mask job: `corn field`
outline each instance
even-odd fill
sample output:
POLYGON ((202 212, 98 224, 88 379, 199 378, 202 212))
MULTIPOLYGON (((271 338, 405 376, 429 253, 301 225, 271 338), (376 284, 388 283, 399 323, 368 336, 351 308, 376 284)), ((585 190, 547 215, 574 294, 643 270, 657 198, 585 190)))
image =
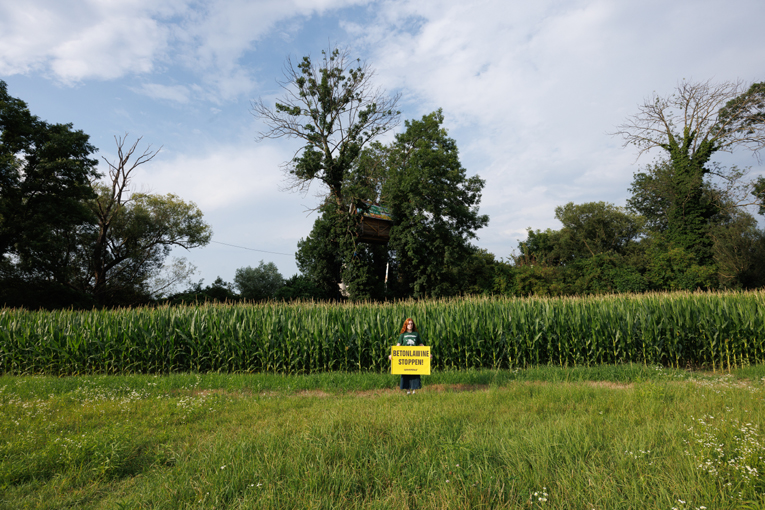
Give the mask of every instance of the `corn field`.
POLYGON ((553 299, 471 298, 437 301, 405 301, 383 304, 292 304, 212 305, 112 310, 38 312, 8 309, 0 310, 0 373, 62 375, 100 373, 242 372, 309 373, 331 371, 389 371, 388 355, 405 318, 413 317, 423 338, 432 348, 434 370, 476 368, 500 369, 545 364, 572 366, 636 362, 681 367, 689 365, 721 369, 765 361, 765 318, 763 311, 765 292, 741 293, 685 293, 553 299))

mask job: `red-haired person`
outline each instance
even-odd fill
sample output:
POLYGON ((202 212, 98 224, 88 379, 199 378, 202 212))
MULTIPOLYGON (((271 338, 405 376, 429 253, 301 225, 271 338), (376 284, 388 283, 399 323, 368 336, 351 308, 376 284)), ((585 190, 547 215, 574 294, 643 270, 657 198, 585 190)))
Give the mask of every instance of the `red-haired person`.
MULTIPOLYGON (((399 335, 398 346, 423 346, 424 343, 419 334, 413 319, 407 318, 404 322, 399 335)), ((402 374, 400 381, 400 389, 407 391, 407 394, 414 394, 416 390, 421 388, 421 380, 420 375, 408 375, 402 374)))

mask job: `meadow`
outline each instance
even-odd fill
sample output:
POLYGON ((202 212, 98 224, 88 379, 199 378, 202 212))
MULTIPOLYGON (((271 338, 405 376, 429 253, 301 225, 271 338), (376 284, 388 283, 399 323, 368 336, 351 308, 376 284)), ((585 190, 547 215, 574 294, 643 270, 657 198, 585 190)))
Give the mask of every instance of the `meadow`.
POLYGON ((765 507, 765 440, 762 436, 765 366, 755 365, 715 374, 637 364, 566 368, 544 366, 507 370, 444 370, 424 378, 424 390, 410 397, 395 389, 397 378, 388 374, 336 372, 302 375, 256 374, 91 375, 68 377, 4 375, 0 380, 0 509, 108 508, 205 509, 361 508, 398 509, 510 508, 535 509, 733 509, 765 507))
POLYGON ((716 509, 765 508, 765 439, 761 435, 765 389, 765 292, 689 293, 554 299, 471 298, 458 300, 332 305, 314 303, 192 306, 111 310, 39 312, 0 309, 0 509, 119 508, 185 509, 338 508, 421 509, 487 508, 612 509, 716 509), (405 317, 414 317, 433 354, 434 371, 416 395, 401 394, 386 358, 405 317))

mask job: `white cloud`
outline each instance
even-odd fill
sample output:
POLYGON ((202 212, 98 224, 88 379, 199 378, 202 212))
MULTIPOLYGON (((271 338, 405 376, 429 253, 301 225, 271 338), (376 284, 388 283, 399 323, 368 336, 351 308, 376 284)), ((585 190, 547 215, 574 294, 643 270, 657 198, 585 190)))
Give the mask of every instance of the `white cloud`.
MULTIPOLYGON (((279 40, 292 48, 339 35, 318 33, 338 20, 354 54, 365 56, 377 72, 374 82, 392 92, 401 91, 403 115, 411 120, 442 106, 451 136, 457 140, 465 168, 487 180, 481 211, 491 215, 490 227, 480 232, 480 245, 504 257, 527 228, 558 227, 553 208, 564 203, 605 200, 623 204, 634 170, 635 153, 608 135, 650 93, 668 94, 679 80, 765 80, 765 34, 759 25, 765 11, 762 0, 623 0, 540 0, 532 3, 518 0, 248 0, 33 0, 0 2, 0 76, 18 74, 51 76, 60 82, 85 84, 92 79, 113 80, 141 74, 126 86, 153 99, 181 104, 183 109, 119 103, 119 126, 127 122, 132 132, 150 132, 164 140, 176 140, 175 150, 182 146, 187 130, 206 143, 184 154, 166 151, 136 180, 161 193, 172 192, 197 203, 214 220, 216 233, 241 230, 250 218, 277 218, 251 227, 261 239, 272 239, 305 237, 313 220, 305 220, 302 205, 312 206, 315 199, 281 193, 279 165, 292 155, 274 141, 233 143, 247 108, 233 99, 274 93, 262 85, 281 77, 270 61, 280 60, 279 40), (342 10, 355 5, 369 5, 367 9, 342 10)), ((746 154, 740 166, 755 164, 746 154)), ((121 95, 104 85, 105 94, 121 95)), ((306 53, 322 49, 306 45, 306 53)))
POLYGON ((137 92, 155 99, 166 100, 184 104, 189 102, 191 94, 189 88, 183 85, 168 86, 159 84, 148 83, 143 85, 139 88, 133 90, 137 92))
POLYGON ((0 9, 0 73, 13 74, 39 71, 51 74, 64 83, 77 82, 88 78, 113 79, 128 73, 143 73, 151 71, 168 43, 168 30, 159 23, 162 16, 174 11, 171 2, 159 3, 150 1, 112 2, 95 0, 79 1, 40 1, 4 2, 0 9))
POLYGON ((401 90, 408 115, 416 117, 442 106, 450 133, 461 147, 461 158, 469 172, 476 172, 487 181, 481 211, 491 215, 490 226, 480 233, 482 246, 508 246, 527 225, 536 228, 559 227, 553 217, 555 206, 575 202, 607 200, 622 205, 634 170, 635 154, 608 135, 653 89, 667 94, 682 77, 762 80, 761 69, 765 68, 764 37, 754 13, 764 14, 765 5, 748 0, 731 4, 720 2, 616 2, 601 0, 514 2, 503 0, 460 2, 390 0, 382 3, 373 24, 349 23, 345 27, 367 45, 378 82, 389 90, 401 90))
MULTIPOLYGON (((0 8, 0 74, 10 75, 37 72, 48 73, 61 82, 71 84, 90 79, 112 80, 131 74, 147 74, 179 63, 194 73, 207 89, 207 98, 220 101, 235 98, 252 90, 256 82, 250 71, 243 69, 239 61, 245 52, 253 50, 255 42, 271 31, 278 22, 297 17, 305 17, 354 4, 355 0, 290 1, 278 0, 220 0, 200 3, 192 0, 138 0, 114 2, 107 0, 28 0, 24 2, 3 2, 0 8)), ((157 86, 143 89, 150 97, 157 97, 157 86)))
POLYGON ((204 212, 240 206, 245 203, 267 200, 279 194, 279 187, 282 177, 279 166, 286 159, 284 154, 277 146, 257 145, 253 143, 245 146, 229 145, 217 146, 206 150, 200 149, 197 154, 171 154, 165 153, 151 163, 140 168, 133 181, 138 190, 146 186, 154 193, 174 193, 187 200, 194 201, 204 212))
POLYGON ((284 182, 280 164, 291 155, 286 144, 276 145, 245 143, 241 145, 232 144, 201 148, 194 154, 165 153, 136 172, 133 182, 133 190, 162 194, 172 193, 199 206, 214 232, 213 243, 202 249, 188 251, 176 250, 173 256, 185 256, 199 268, 209 284, 218 274, 230 281, 236 267, 255 266, 260 260, 275 261, 284 275, 289 276, 297 271, 293 256, 246 250, 216 243, 226 243, 258 250, 290 254, 295 252, 298 240, 309 233, 316 216, 307 214, 305 210, 315 205, 315 198, 281 191, 284 182))

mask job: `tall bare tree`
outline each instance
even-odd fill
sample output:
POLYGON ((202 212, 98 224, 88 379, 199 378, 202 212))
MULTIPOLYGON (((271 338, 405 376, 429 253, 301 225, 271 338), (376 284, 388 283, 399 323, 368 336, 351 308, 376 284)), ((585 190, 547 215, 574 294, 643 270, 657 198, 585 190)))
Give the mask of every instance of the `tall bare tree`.
POLYGON ((632 145, 638 148, 638 157, 656 147, 671 153, 674 146, 679 146, 693 158, 719 151, 731 152, 742 145, 757 154, 765 147, 765 83, 757 83, 747 86, 743 81, 732 81, 715 84, 710 81, 695 83, 683 81, 677 87, 674 93, 666 98, 655 94, 638 106, 638 113, 628 118, 626 122, 620 125, 616 134, 623 138, 625 146, 632 145))
POLYGON ((715 204, 709 201, 704 191, 704 178, 715 171, 724 181, 735 182, 741 175, 735 167, 731 175, 720 173, 720 166, 708 165, 713 154, 718 151, 729 152, 742 147, 752 151, 757 157, 765 145, 765 83, 756 83, 748 86, 741 81, 724 82, 716 85, 710 81, 695 83, 682 81, 671 96, 662 97, 655 94, 638 106, 638 113, 628 118, 615 134, 623 137, 625 146, 634 145, 638 150, 638 158, 650 149, 659 148, 666 152, 672 168, 670 194, 673 198, 667 212, 667 237, 671 243, 694 253, 704 262, 711 259, 711 240, 707 235, 710 220, 717 212, 715 204))
POLYGON ((400 95, 388 96, 372 84, 373 71, 368 64, 350 58, 348 50, 334 48, 323 52, 318 62, 306 55, 296 66, 289 58, 284 67, 284 80, 278 82, 285 93, 271 108, 261 99, 252 103, 252 113, 263 121, 267 127, 258 138, 300 138, 304 143, 292 159, 284 164, 288 177, 288 188, 305 191, 316 178, 328 187, 330 197, 340 208, 345 207, 343 183, 364 145, 375 137, 395 127, 399 122, 399 112, 396 108, 400 95))
MULTIPOLYGON (((172 246, 178 246, 188 249, 206 245, 212 236, 210 227, 203 221, 201 212, 195 204, 186 202, 171 193, 164 196, 142 193, 133 193, 130 188, 132 176, 136 168, 153 160, 162 148, 153 151, 150 145, 142 152, 138 151, 140 137, 130 146, 126 145, 127 135, 115 138, 117 149, 117 158, 114 162, 104 158, 109 170, 106 182, 92 182, 97 197, 88 203, 96 220, 91 238, 83 243, 84 271, 76 285, 83 291, 93 295, 102 303, 112 303, 121 301, 120 295, 135 292, 152 292, 147 286, 149 278, 157 275, 172 246)), ((193 273, 193 266, 182 261, 175 265, 193 273)))
POLYGON ((115 219, 132 199, 129 187, 132 173, 137 167, 154 159, 161 149, 152 150, 150 144, 141 154, 136 154, 137 148, 143 137, 138 137, 131 146, 126 147, 127 133, 123 136, 114 136, 117 149, 117 160, 113 162, 105 157, 101 157, 108 166, 108 184, 93 183, 93 187, 99 191, 97 198, 92 202, 92 209, 97 219, 98 225, 98 233, 93 246, 91 264, 92 285, 94 294, 98 295, 106 284, 108 272, 121 261, 109 256, 109 235, 115 219))
POLYGON ((284 79, 279 83, 285 93, 272 107, 260 99, 252 103, 252 113, 264 122, 266 127, 258 139, 287 137, 301 140, 302 144, 291 159, 284 164, 288 189, 305 192, 316 179, 328 189, 321 192, 320 214, 310 235, 299 243, 298 263, 304 273, 326 290, 329 295, 339 298, 338 289, 344 267, 349 271, 357 264, 355 239, 360 215, 356 212, 362 204, 356 172, 365 170, 357 163, 363 147, 374 138, 398 125, 400 113, 396 108, 400 95, 388 96, 372 83, 374 72, 366 63, 350 58, 349 51, 330 47, 317 61, 306 55, 297 65, 288 58, 284 68, 284 79))

